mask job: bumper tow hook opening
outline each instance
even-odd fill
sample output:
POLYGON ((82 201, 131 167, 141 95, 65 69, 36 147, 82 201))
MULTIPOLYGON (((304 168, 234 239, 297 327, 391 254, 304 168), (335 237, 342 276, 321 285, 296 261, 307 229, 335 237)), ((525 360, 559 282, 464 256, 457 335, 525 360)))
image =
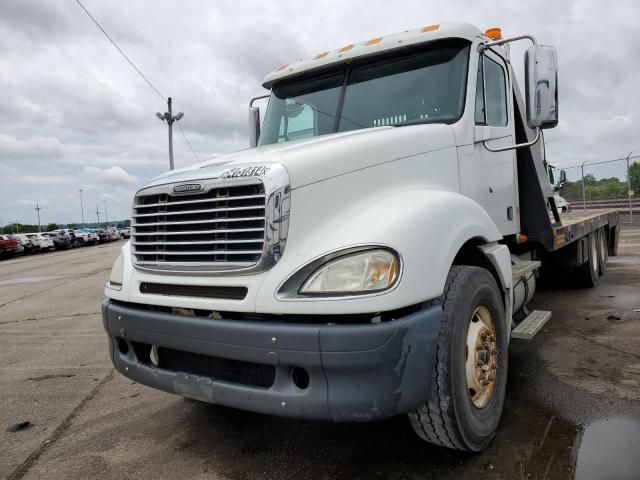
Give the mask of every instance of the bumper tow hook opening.
POLYGON ((301 390, 304 390, 308 388, 310 379, 307 370, 301 367, 296 367, 291 368, 291 378, 295 386, 301 390))
POLYGON ((126 355, 128 354, 129 348, 127 343, 123 338, 119 337, 117 337, 117 342, 118 348, 121 354, 126 355))

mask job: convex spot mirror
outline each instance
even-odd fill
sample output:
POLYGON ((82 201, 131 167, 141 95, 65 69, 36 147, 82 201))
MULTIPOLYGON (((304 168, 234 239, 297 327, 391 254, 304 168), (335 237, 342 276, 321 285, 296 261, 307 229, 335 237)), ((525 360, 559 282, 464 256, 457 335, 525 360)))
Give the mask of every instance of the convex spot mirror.
POLYGON ((554 128, 558 122, 557 54, 555 48, 549 46, 535 45, 525 51, 525 87, 527 102, 526 108, 527 122, 530 128, 554 128))
POLYGON ((292 103, 288 103, 286 106, 286 113, 289 118, 295 118, 300 115, 303 111, 304 109, 304 105, 296 102, 292 103))

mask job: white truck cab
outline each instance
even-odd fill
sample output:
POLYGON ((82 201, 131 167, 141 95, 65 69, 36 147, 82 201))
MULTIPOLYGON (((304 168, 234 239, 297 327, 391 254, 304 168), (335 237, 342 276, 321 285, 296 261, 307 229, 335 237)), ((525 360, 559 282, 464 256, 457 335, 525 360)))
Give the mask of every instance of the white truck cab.
POLYGON ((557 73, 555 49, 538 45, 532 35, 503 39, 498 29, 482 32, 467 23, 428 26, 355 44, 276 68, 263 81, 270 94, 263 122, 257 108, 249 107, 251 148, 161 175, 137 192, 133 203, 131 241, 124 246, 105 289, 103 319, 114 364, 122 374, 142 384, 195 399, 269 414, 339 421, 365 421, 407 413, 421 438, 450 448, 478 451, 490 441, 499 421, 506 389, 508 344, 511 338, 530 338, 550 316, 549 312, 527 312, 526 305, 535 292, 535 275, 539 268, 557 268, 586 284, 595 285, 617 243, 617 212, 599 212, 572 222, 559 219, 542 152, 541 129, 557 125, 557 73), (507 43, 519 40, 533 42, 525 57, 526 95, 522 99, 513 74, 507 43))

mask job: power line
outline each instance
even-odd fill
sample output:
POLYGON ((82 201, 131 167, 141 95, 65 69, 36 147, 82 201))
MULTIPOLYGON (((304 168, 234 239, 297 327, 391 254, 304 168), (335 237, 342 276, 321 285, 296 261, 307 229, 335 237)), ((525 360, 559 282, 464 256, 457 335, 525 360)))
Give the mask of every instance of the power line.
POLYGON ((199 158, 197 155, 188 139, 181 126, 180 123, 177 123, 177 125, 185 140, 190 149, 194 156, 197 162, 198 160, 199 162, 199 158))
POLYGON ((103 33, 106 37, 114 46, 132 67, 149 86, 166 102, 166 98, 160 92, 145 76, 132 61, 116 43, 103 28, 99 23, 84 6, 79 0, 75 0, 78 4, 103 33))
MULTIPOLYGON (((85 7, 80 0, 76 0, 77 3, 102 32, 118 51, 147 84, 161 97, 164 102, 168 102, 166 98, 147 78, 133 62, 117 44, 85 7)), ((188 146, 197 161, 199 161, 199 158, 187 137, 180 124, 178 123, 178 127, 188 146)))

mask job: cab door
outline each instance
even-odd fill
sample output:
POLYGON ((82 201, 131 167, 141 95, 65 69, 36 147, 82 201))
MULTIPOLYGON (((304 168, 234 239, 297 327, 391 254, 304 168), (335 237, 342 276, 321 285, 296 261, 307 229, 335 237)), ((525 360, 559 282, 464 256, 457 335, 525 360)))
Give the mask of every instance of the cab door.
POLYGON ((508 146, 515 144, 515 132, 513 123, 511 85, 510 73, 504 60, 492 51, 487 50, 479 56, 477 77, 475 111, 474 142, 473 161, 477 177, 478 187, 475 191, 476 200, 482 205, 492 218, 504 236, 519 232, 519 217, 516 154, 514 149, 501 152, 491 152, 484 146, 485 141, 492 148, 508 146))

